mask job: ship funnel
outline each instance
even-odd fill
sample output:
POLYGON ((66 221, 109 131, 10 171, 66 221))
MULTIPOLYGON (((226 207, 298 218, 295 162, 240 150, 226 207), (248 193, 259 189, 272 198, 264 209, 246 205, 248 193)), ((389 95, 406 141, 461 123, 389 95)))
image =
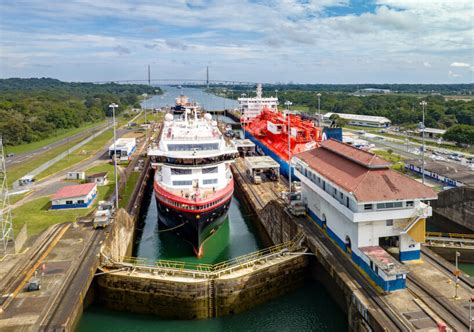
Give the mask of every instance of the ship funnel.
POLYGON ((257 84, 256 93, 256 97, 258 98, 262 98, 262 84, 260 83, 257 84))

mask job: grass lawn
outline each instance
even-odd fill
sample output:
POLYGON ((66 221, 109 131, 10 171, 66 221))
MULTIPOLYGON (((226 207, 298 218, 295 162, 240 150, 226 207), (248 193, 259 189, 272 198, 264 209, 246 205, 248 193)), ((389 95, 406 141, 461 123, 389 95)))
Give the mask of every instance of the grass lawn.
POLYGON ((54 164, 50 167, 38 175, 36 178, 41 179, 56 173, 72 166, 92 156, 105 146, 107 142, 113 138, 113 132, 111 128, 67 156, 63 159, 54 164))
POLYGON ((28 233, 29 236, 38 234, 50 226, 58 223, 75 221, 79 216, 84 216, 90 212, 93 208, 83 209, 57 210, 49 210, 51 205, 50 198, 48 197, 43 197, 27 203, 17 208, 12 211, 14 230, 15 234, 20 230, 24 223, 27 223, 28 233))
POLYGON ((46 139, 30 143, 14 146, 10 146, 6 147, 7 153, 14 153, 16 154, 23 153, 38 149, 70 136, 80 133, 80 132, 98 125, 103 122, 96 122, 94 123, 88 123, 80 127, 76 128, 65 129, 56 131, 55 135, 46 139))
MULTIPOLYGON (((75 221, 78 217, 82 217, 88 214, 97 206, 99 201, 103 200, 108 196, 113 193, 115 183, 112 175, 111 180, 106 186, 99 186, 97 197, 93 204, 88 209, 50 210, 50 197, 43 197, 24 204, 14 209, 12 213, 13 217, 15 235, 26 221, 27 224, 29 236, 38 234, 50 226, 57 223, 68 222, 75 221)), ((110 174, 110 166, 113 174, 113 166, 106 164, 102 164, 87 170, 86 174, 91 174, 103 171, 108 171, 110 174)), ((13 196, 24 196, 25 194, 13 196)))
POLYGON ((9 196, 9 201, 11 205, 12 205, 24 198, 30 192, 27 192, 19 194, 9 196))
POLYGON ((11 184, 23 176, 28 174, 31 171, 65 151, 70 147, 74 145, 79 143, 84 138, 79 138, 69 142, 53 149, 47 150, 30 159, 26 162, 22 163, 14 164, 11 166, 7 167, 8 182, 11 187, 11 184))
POLYGON ((119 207, 126 208, 129 202, 131 196, 134 190, 136 184, 140 176, 140 172, 132 172, 130 176, 127 180, 125 187, 123 190, 120 194, 120 196, 119 207))
POLYGON ((394 153, 389 153, 388 151, 384 150, 372 150, 372 152, 376 154, 378 156, 388 161, 392 164, 391 168, 400 172, 404 172, 405 171, 404 166, 404 160, 406 160, 406 158, 394 153))

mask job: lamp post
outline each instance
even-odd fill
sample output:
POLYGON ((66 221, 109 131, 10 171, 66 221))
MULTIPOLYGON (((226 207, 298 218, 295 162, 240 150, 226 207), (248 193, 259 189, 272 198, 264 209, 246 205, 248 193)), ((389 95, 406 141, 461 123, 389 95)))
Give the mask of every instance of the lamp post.
POLYGON ((320 101, 321 93, 317 93, 318 101, 318 126, 321 126, 321 120, 320 105, 320 101))
POLYGON ((276 95, 276 99, 278 99, 278 89, 275 90, 276 95))
POLYGON ((117 164, 116 143, 116 129, 115 112, 115 108, 118 108, 118 105, 114 103, 111 103, 108 108, 112 108, 113 114, 113 133, 114 145, 113 143, 114 154, 113 158, 114 162, 114 167, 115 187, 115 201, 116 209, 120 208, 119 207, 118 198, 118 183, 117 164))
POLYGON ((425 150, 425 108, 427 104, 427 102, 423 100, 423 101, 419 102, 422 107, 422 123, 421 127, 422 131, 422 182, 424 185, 425 181, 425 160, 424 156, 425 150))
POLYGON ((292 191, 291 184, 291 139, 290 141, 291 135, 290 136, 291 131, 290 112, 290 107, 292 104, 293 103, 289 101, 285 101, 285 104, 287 108, 288 127, 287 132, 288 130, 288 173, 289 189, 290 193, 292 191))
MULTIPOLYGON (((241 108, 241 112, 240 116, 241 124, 244 134, 244 140, 245 138, 245 119, 243 117, 243 101, 242 99, 241 108)), ((247 94, 243 93, 241 94, 241 98, 245 98, 247 94)))
POLYGON ((458 268, 458 257, 460 256, 460 252, 456 251, 455 256, 455 268, 456 266, 455 273, 455 286, 454 284, 455 290, 455 294, 453 298, 454 300, 458 300, 459 298, 458 293, 459 283, 459 279, 460 271, 458 268))

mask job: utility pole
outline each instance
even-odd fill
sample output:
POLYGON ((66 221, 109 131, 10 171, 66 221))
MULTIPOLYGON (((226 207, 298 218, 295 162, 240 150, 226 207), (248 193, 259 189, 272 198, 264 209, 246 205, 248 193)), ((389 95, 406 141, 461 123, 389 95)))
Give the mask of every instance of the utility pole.
POLYGON ((321 118, 320 105, 320 101, 321 93, 317 93, 318 101, 318 126, 321 127, 321 118))
POLYGON ((7 249, 9 241, 13 241, 14 239, 13 231, 12 226, 12 219, 10 206, 9 201, 8 184, 7 179, 6 168, 5 153, 4 149, 2 136, 0 135, 0 177, 0 230, 1 234, 0 243, 0 251, 3 255, 7 255, 7 249))
POLYGON ((118 105, 114 103, 109 104, 109 108, 112 108, 113 112, 113 133, 114 145, 113 143, 114 154, 113 158, 114 162, 114 167, 115 187, 115 204, 117 210, 119 207, 118 186, 118 179, 117 166, 116 135, 116 129, 115 112, 115 108, 118 108, 118 105))
POLYGON ((285 104, 287 107, 288 128, 287 130, 288 132, 288 175, 289 185, 289 189, 290 193, 292 191, 291 184, 291 139, 290 141, 291 135, 290 136, 291 131, 290 112, 290 107, 292 104, 292 102, 288 101, 286 101, 285 104))
POLYGON ((151 78, 150 65, 148 65, 148 85, 151 85, 151 78))
POLYGON ((207 65, 206 70, 206 81, 207 89, 209 89, 209 68, 207 65))
POLYGON ((423 101, 419 102, 422 107, 422 123, 421 127, 422 133, 422 182, 424 185, 425 181, 425 135, 425 107, 427 106, 427 102, 423 100, 423 101))

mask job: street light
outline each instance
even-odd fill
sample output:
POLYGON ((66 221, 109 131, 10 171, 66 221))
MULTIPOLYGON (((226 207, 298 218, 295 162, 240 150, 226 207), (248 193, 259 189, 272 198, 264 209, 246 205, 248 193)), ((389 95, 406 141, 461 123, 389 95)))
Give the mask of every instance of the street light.
POLYGON ((318 126, 321 126, 321 121, 320 106, 320 101, 321 93, 317 93, 318 101, 318 126))
POLYGON ((112 108, 113 112, 113 133, 114 145, 113 143, 114 154, 113 158, 114 162, 114 166, 115 186, 115 201, 116 209, 120 208, 119 207, 118 198, 118 183, 117 164, 116 143, 116 129, 115 112, 115 108, 118 108, 118 105, 114 103, 109 104, 109 108, 112 108))
POLYGON ((293 103, 289 101, 285 101, 285 104, 287 109, 288 127, 287 132, 288 130, 288 175, 289 185, 289 189, 290 193, 292 191, 291 184, 291 146, 290 135, 291 127, 290 129, 291 124, 290 119, 290 107, 292 104, 293 103))
POLYGON ((425 148, 425 107, 427 106, 427 102, 423 100, 423 101, 419 102, 422 107, 422 123, 421 127, 422 131, 422 182, 424 185, 425 181, 425 160, 424 156, 425 148))
MULTIPOLYGON (((245 119, 243 117, 243 101, 244 103, 243 99, 240 105, 241 106, 240 111, 241 112, 240 116, 241 126, 243 130, 244 134, 244 139, 245 137, 245 119)), ((243 93, 241 94, 241 98, 245 98, 247 94, 243 93)))
POLYGON ((454 300, 458 300, 459 298, 458 293, 459 283, 459 279, 460 271, 458 268, 458 257, 461 255, 460 252, 456 251, 455 256, 455 263, 456 269, 454 273, 455 275, 455 286, 454 284, 455 290, 455 294, 453 297, 454 300))
POLYGON ((278 99, 278 89, 275 90, 276 95, 276 99, 278 99))

